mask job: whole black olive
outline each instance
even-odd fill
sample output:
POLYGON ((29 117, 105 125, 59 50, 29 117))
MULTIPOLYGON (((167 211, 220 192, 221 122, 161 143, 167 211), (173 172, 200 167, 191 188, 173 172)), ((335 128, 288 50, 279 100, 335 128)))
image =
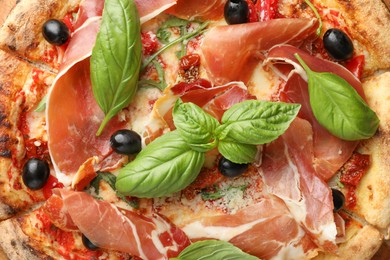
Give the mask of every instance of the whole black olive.
POLYGON ((126 154, 126 155, 139 153, 140 152, 142 148, 141 139, 140 135, 134 131, 126 129, 122 129, 117 131, 111 136, 110 141, 111 148, 116 152, 120 154, 126 154))
POLYGON ((50 170, 49 166, 47 162, 40 159, 34 158, 28 160, 25 164, 23 168, 22 179, 25 185, 29 188, 33 190, 37 190, 42 188, 46 183, 48 179, 50 174, 50 170))
POLYGON ((224 8, 224 17, 227 23, 230 24, 239 24, 248 22, 249 12, 249 8, 247 2, 244 0, 228 0, 225 5, 224 8))
POLYGON ((239 164, 232 162, 224 157, 221 157, 218 164, 218 168, 222 175, 223 175, 227 177, 235 177, 240 175, 244 173, 248 168, 248 165, 250 164, 239 164))
POLYGON ((328 54, 334 59, 340 61, 346 60, 352 57, 354 49, 353 44, 350 38, 341 30, 334 28, 333 28, 326 31, 323 37, 323 41, 324 47, 328 54))
POLYGON ((94 244, 83 234, 82 235, 82 242, 85 247, 90 250, 94 250, 92 251, 99 249, 99 247, 94 244))
POLYGON ((345 201, 345 197, 343 193, 339 190, 335 189, 332 188, 332 194, 334 207, 333 211, 336 212, 340 210, 344 205, 345 201))
POLYGON ((61 21, 54 19, 50 19, 43 24, 42 29, 42 33, 44 38, 51 44, 55 45, 60 46, 64 44, 68 41, 70 34, 68 27, 61 21))

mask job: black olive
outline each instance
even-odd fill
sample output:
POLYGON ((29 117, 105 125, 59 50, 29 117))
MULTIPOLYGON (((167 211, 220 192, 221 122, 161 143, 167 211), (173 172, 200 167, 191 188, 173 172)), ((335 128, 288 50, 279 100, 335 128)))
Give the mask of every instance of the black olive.
POLYGON ((50 170, 49 166, 47 162, 40 159, 34 158, 28 160, 25 164, 23 168, 22 178, 25 185, 29 188, 33 190, 37 190, 42 188, 46 183, 48 179, 50 174, 50 170))
POLYGON ((227 23, 230 24, 239 24, 248 22, 249 12, 249 8, 247 2, 244 0, 228 0, 225 5, 224 8, 224 17, 227 23))
POLYGON ((82 242, 85 247, 90 250, 96 250, 100 248, 94 244, 83 234, 82 235, 82 242))
POLYGON ((340 210, 344 205, 345 201, 345 197, 343 193, 340 191, 336 189, 332 189, 332 194, 334 207, 333 211, 336 212, 340 210))
POLYGON ((139 134, 131 130, 123 129, 124 130, 119 130, 114 133, 111 137, 110 140, 110 144, 113 150, 118 153, 121 154, 126 154, 126 155, 139 153, 141 151, 142 147, 141 142, 141 138, 139 134))
POLYGON ((333 28, 326 31, 323 37, 323 41, 324 47, 327 52, 330 56, 336 60, 341 61, 346 60, 352 57, 354 49, 353 44, 350 38, 341 30, 333 28))
POLYGON ((219 161, 218 168, 222 175, 226 176, 227 177, 235 177, 240 175, 244 173, 248 168, 248 165, 250 164, 239 164, 232 162, 229 160, 223 157, 221 157, 221 159, 219 161))
POLYGON ((61 21, 55 19, 51 19, 47 21, 46 21, 42 27, 42 33, 44 38, 51 44, 59 46, 64 44, 68 41, 70 34, 68 27, 61 21))

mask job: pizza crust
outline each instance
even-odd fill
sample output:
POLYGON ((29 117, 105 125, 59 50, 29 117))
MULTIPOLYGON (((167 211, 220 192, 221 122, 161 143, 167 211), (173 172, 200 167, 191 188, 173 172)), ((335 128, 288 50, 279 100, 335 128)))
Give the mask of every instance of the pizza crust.
POLYGON ((59 1, 55 0, 22 0, 17 2, 16 6, 12 10, 0 30, 0 48, 21 58, 29 60, 37 64, 46 65, 45 68, 49 70, 57 68, 59 64, 57 59, 50 56, 50 53, 57 53, 57 49, 52 45, 45 41, 42 35, 42 25, 49 19, 58 19, 62 20, 65 15, 76 10, 79 4, 80 0, 59 1))
POLYGON ((48 257, 30 246, 29 243, 29 237, 25 235, 20 227, 19 222, 15 219, 10 219, 0 223, 0 231, 2 235, 0 237, 0 245, 2 249, 5 254, 10 259, 18 259, 22 260, 23 259, 27 260, 42 259, 49 259, 48 257))
POLYGON ((379 231, 373 227, 369 225, 362 227, 361 227, 356 223, 348 227, 346 235, 347 237, 347 242, 341 244, 339 247, 338 255, 333 255, 329 253, 321 253, 313 259, 318 260, 334 260, 351 259, 368 260, 372 258, 381 246, 382 242, 383 242, 382 237, 379 231))
POLYGON ((381 229, 387 229, 390 225, 390 180, 389 176, 390 168, 389 160, 390 156, 390 102, 390 94, 389 90, 390 84, 390 71, 382 74, 374 76, 367 80, 363 83, 364 89, 367 97, 367 101, 370 106, 377 114, 380 119, 380 124, 377 134, 372 138, 362 143, 359 150, 363 153, 370 154, 372 163, 368 172, 362 179, 357 190, 357 213, 364 217, 369 223, 381 229))

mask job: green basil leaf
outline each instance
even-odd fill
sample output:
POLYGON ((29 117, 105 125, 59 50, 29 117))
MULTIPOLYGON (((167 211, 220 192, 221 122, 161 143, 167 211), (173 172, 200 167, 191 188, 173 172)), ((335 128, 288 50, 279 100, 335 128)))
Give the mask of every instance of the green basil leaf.
POLYGON ((235 163, 242 164, 251 163, 253 162, 255 158, 257 153, 257 149, 256 145, 237 143, 233 141, 223 140, 225 141, 219 141, 218 145, 218 149, 221 154, 227 159, 235 163))
POLYGON ((198 144, 188 143, 188 144, 191 148, 192 149, 199 152, 207 152, 217 147, 218 145, 218 140, 216 139, 211 142, 206 144, 198 144))
POLYGON ((231 141, 239 143, 256 145, 268 143, 274 140, 286 131, 292 121, 296 116, 300 108, 300 104, 290 104, 279 102, 269 102, 257 100, 248 100, 243 102, 236 104, 225 112, 222 118, 222 124, 216 131, 217 136, 221 141, 227 138, 231 141))
POLYGON ((117 178, 116 185, 116 189, 123 194, 142 198, 144 197, 149 198, 165 196, 181 190, 193 182, 198 175, 203 165, 205 158, 204 153, 198 152, 191 149, 177 131, 173 131, 165 134, 152 142, 141 151, 134 160, 121 169, 117 178))
POLYGON ((221 198, 225 195, 223 191, 218 188, 215 189, 217 190, 213 192, 201 191, 201 196, 203 200, 216 200, 221 198))
POLYGON ((192 144, 207 144, 214 139, 214 131, 220 123, 216 119, 209 114, 204 111, 198 106, 190 102, 184 103, 179 99, 178 99, 173 109, 173 120, 176 128, 182 137, 187 143, 192 144))
POLYGON ((198 259, 196 260, 205 259, 216 259, 214 260, 226 259, 254 260, 259 258, 248 254, 228 242, 215 240, 205 240, 203 241, 195 242, 186 248, 180 253, 178 257, 172 259, 177 260, 191 260, 198 259))
POLYGON ((100 135, 108 121, 122 109, 128 106, 136 92, 141 62, 141 51, 142 45, 140 31, 140 22, 139 15, 134 0, 111 0, 105 2, 101 26, 92 53, 90 64, 92 87, 94 96, 99 106, 106 115, 96 135, 100 135))
POLYGON ((379 125, 379 120, 375 112, 367 105, 363 99, 351 85, 347 81, 335 74, 326 72, 320 73, 312 71, 296 53, 296 57, 303 67, 308 75, 308 81, 310 102, 313 113, 318 122, 332 134, 342 139, 351 141, 365 139, 372 137, 375 133, 379 125))

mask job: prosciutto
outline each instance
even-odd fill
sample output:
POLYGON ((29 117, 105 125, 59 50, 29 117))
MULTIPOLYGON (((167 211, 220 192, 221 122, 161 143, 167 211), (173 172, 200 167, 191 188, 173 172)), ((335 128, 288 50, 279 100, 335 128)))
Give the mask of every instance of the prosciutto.
POLYGON ((261 52, 269 49, 277 44, 288 43, 299 45, 305 39, 314 33, 317 23, 315 20, 300 19, 276 19, 268 21, 224 26, 218 26, 211 29, 206 33, 201 46, 201 50, 203 58, 203 62, 209 77, 215 85, 222 85, 232 81, 242 81, 246 83, 252 74, 255 67, 259 62, 262 57, 261 52), (218 46, 218 51, 215 50, 216 46, 218 46))
MULTIPOLYGON (((140 17, 141 23, 143 23, 153 18, 165 10, 172 6, 176 4, 176 0, 134 0, 140 17)), ((76 29, 80 27, 87 19, 97 16, 101 16, 104 8, 104 4, 105 0, 84 0, 80 5, 77 17, 77 21, 75 23, 74 28, 76 29)))
MULTIPOLYGON (((190 242, 184 232, 159 215, 145 216, 128 210, 120 209, 113 205, 105 201, 95 199, 91 196, 84 192, 78 192, 62 189, 56 191, 56 195, 52 196, 46 204, 45 209, 53 223, 66 224, 68 229, 75 229, 75 227, 87 237, 94 244, 102 248, 110 249, 128 253, 143 259, 166 259, 177 256, 190 242), (57 205, 61 207, 60 209, 51 209, 57 205), (60 211, 63 214, 52 214, 60 211)), ((63 225, 59 227, 65 229, 63 225)))
POLYGON ((176 5, 167 10, 167 12, 183 19, 190 20, 196 20, 194 19, 203 20, 221 20, 224 16, 224 6, 226 2, 225 0, 203 0, 205 1, 197 0, 178 0, 176 5))
POLYGON ((271 196, 266 196, 257 203, 241 210, 234 214, 228 215, 220 215, 201 218, 185 225, 182 229, 189 237, 193 241, 208 239, 218 239, 230 242, 244 251, 261 259, 302 259, 306 254, 310 254, 316 247, 304 230, 295 220, 281 199, 271 196))
POLYGON ((357 91, 363 97, 365 96, 360 82, 353 74, 343 67, 338 64, 328 61, 313 57, 295 47, 287 45, 281 45, 275 47, 270 50, 265 62, 273 64, 274 67, 279 70, 287 82, 280 94, 280 100, 285 102, 298 103, 302 105, 299 116, 309 121, 313 128, 313 140, 314 166, 316 174, 324 180, 330 179, 341 166, 350 158, 358 143, 356 142, 342 140, 334 136, 321 126, 315 118, 310 105, 307 82, 305 80, 306 76, 302 69, 293 55, 298 52, 312 70, 320 72, 332 72, 346 79, 357 91), (291 64, 295 67, 288 66, 287 68, 285 64, 291 64))
MULTIPOLYGON (((93 96, 90 78, 89 58, 91 54, 100 25, 104 1, 85 0, 80 6, 79 17, 75 22, 77 29, 72 36, 66 51, 58 74, 50 90, 47 103, 48 146, 59 181, 68 186, 82 164, 96 155, 99 161, 108 168, 107 162, 102 162, 112 153, 109 143, 109 138, 113 132, 124 127, 125 123, 118 117, 112 119, 101 136, 96 138, 95 134, 104 116, 93 96)), ((167 1, 139 1, 142 5, 141 18, 145 21, 152 18, 151 14, 156 15, 164 9, 169 7, 175 1, 167 1)), ((110 162, 115 163, 114 160, 109 159, 110 162)))
POLYGON ((277 196, 283 200, 298 223, 302 224, 315 242, 319 246, 327 251, 335 252, 337 248, 335 241, 337 233, 336 227, 334 222, 333 207, 333 202, 330 188, 323 180, 316 175, 313 166, 314 157, 313 154, 313 135, 312 128, 309 122, 303 119, 296 118, 285 133, 275 141, 267 145, 263 152, 262 164, 259 170, 263 177, 264 182, 269 192, 277 196))

